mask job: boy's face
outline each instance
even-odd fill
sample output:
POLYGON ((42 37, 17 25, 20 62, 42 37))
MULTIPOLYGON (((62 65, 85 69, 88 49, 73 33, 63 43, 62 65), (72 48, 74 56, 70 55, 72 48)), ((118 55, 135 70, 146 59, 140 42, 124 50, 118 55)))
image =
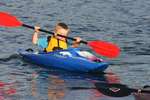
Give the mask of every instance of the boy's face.
MULTIPOLYGON (((56 30, 56 34, 61 34, 59 35, 67 36, 69 32, 69 29, 67 30, 61 27, 57 26, 56 30)), ((62 40, 63 39, 65 39, 61 37, 57 37, 62 40)))

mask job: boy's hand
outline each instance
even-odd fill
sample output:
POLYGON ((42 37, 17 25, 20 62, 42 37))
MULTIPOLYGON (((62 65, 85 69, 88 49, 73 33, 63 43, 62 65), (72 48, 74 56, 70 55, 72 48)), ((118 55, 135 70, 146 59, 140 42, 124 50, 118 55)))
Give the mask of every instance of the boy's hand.
POLYGON ((82 39, 80 37, 76 37, 73 39, 76 39, 73 43, 72 47, 77 48, 79 46, 80 42, 82 39))
POLYGON ((40 27, 39 26, 35 26, 34 28, 35 32, 39 33, 40 31, 39 32, 40 27))
POLYGON ((81 40, 83 40, 79 37, 75 37, 76 40, 75 43, 80 43, 81 40))

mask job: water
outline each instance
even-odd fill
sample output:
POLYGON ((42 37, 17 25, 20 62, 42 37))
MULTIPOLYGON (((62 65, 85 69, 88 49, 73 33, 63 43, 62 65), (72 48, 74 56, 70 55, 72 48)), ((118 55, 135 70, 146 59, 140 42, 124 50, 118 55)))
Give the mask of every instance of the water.
MULTIPOLYGON (((10 12, 16 16, 22 21, 27 24, 32 25, 39 25, 43 28, 53 30, 54 25, 59 21, 65 22, 70 26, 71 30, 70 36, 79 36, 87 40, 92 40, 96 39, 109 41, 115 43, 119 45, 122 51, 120 57, 116 59, 109 61, 113 64, 105 71, 107 72, 111 71, 119 76, 121 82, 128 85, 132 87, 141 87, 146 84, 150 84, 150 58, 149 54, 150 47, 149 43, 150 39, 149 30, 150 32, 150 5, 150 0, 0 0, 0 10, 10 12)), ((81 84, 84 86, 89 86, 93 85, 90 80, 101 80, 101 77, 94 79, 88 76, 81 78, 82 75, 78 75, 65 72, 65 77, 61 71, 49 70, 48 72, 44 69, 27 63, 21 60, 16 54, 17 48, 25 48, 34 47, 31 42, 31 38, 33 30, 28 29, 21 27, 19 28, 0 28, 0 69, 0 80, 7 83, 13 83, 12 86, 4 86, 0 93, 3 96, 0 96, 1 99, 12 100, 71 100, 111 100, 134 100, 134 96, 130 96, 123 98, 113 98, 102 96, 99 94, 96 95, 95 91, 91 90, 81 90, 73 91, 66 88, 66 87, 75 85, 80 86, 81 84), (16 93, 10 95, 4 91, 11 88, 16 89, 16 93), (52 85, 53 80, 57 80, 61 81, 59 85, 53 83, 52 85), (52 87, 56 88, 60 87, 64 89, 49 89, 52 87), (36 78, 32 77, 36 75, 36 78)), ((89 49, 85 46, 81 45, 82 48, 89 49)), ((47 35, 42 33, 41 35, 47 35)))

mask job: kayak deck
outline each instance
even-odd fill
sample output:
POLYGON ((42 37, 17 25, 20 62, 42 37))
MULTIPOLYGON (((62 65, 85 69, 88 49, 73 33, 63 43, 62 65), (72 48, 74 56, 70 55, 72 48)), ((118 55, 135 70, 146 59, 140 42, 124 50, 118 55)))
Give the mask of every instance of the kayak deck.
MULTIPOLYGON (((25 59, 33 63, 41 66, 47 68, 57 68, 66 70, 70 71, 83 72, 92 72, 96 71, 96 72, 98 71, 102 72, 107 68, 109 64, 96 57, 96 58, 92 59, 94 58, 91 59, 84 57, 81 54, 80 50, 76 49, 68 49, 66 50, 60 50, 52 52, 47 53, 43 52, 39 52, 37 53, 33 51, 20 50, 18 51, 21 56, 25 59)), ((94 55, 93 57, 95 57, 94 55)))

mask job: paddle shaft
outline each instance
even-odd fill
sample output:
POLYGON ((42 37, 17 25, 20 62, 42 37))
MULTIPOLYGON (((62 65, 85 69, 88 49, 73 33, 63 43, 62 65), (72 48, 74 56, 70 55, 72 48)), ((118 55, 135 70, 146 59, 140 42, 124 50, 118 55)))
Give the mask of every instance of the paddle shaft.
POLYGON ((148 90, 135 89, 130 89, 130 88, 128 89, 132 92, 139 93, 145 93, 150 94, 150 91, 148 90))
MULTIPOLYGON (((128 88, 128 92, 131 93, 145 93, 150 94, 150 91, 149 90, 145 90, 135 89, 128 88)), ((82 89, 80 90, 93 89, 100 89, 97 87, 71 87, 68 89, 75 90, 79 90, 82 89)), ((110 91, 109 88, 108 91, 110 91)))
MULTIPOLYGON (((76 41, 76 39, 71 37, 65 36, 58 34, 56 35, 58 36, 69 39, 75 41, 76 41)), ((39 29, 39 31, 51 34, 52 35, 54 35, 54 33, 43 29, 39 29)), ((22 26, 27 28, 34 29, 36 29, 34 27, 26 24, 22 24, 22 26)), ((88 42, 81 40, 80 43, 87 44, 88 44, 88 42)))

